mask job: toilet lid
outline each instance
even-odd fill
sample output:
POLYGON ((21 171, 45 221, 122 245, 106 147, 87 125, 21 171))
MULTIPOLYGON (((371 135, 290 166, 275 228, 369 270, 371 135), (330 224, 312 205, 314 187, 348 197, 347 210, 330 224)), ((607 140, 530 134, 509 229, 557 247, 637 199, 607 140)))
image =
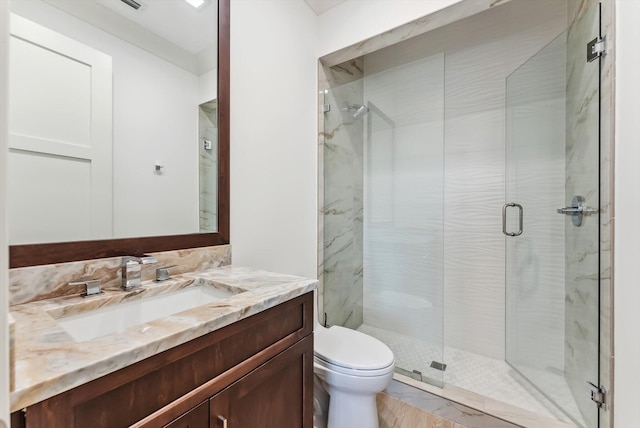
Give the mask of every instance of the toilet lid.
POLYGON ((327 329, 323 328, 314 333, 314 352, 316 356, 332 364, 343 367, 360 370, 372 370, 384 368, 390 366, 394 361, 394 357, 392 351, 382 342, 372 337, 357 331, 338 326, 333 326, 327 329))

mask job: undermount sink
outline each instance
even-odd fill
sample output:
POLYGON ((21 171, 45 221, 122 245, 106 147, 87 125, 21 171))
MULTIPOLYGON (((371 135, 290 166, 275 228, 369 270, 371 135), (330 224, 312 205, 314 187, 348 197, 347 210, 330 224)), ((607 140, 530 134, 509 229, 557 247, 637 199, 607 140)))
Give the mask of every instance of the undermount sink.
POLYGON ((235 291, 201 285, 186 288, 181 290, 105 307, 62 318, 57 319, 58 324, 77 341, 82 342, 113 333, 122 332, 133 326, 142 324, 216 301, 226 299, 239 293, 241 290, 235 291))

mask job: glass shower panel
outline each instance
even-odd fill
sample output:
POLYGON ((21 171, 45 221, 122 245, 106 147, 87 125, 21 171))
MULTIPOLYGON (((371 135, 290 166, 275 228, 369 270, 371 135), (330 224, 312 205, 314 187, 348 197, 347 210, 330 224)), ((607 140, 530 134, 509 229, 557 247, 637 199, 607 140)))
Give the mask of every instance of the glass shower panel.
POLYGON ((327 325, 338 325, 357 330, 363 323, 362 302, 363 298, 363 191, 364 167, 363 163, 364 127, 362 118, 357 119, 353 116, 362 105, 363 90, 363 80, 355 78, 347 82, 324 91, 324 103, 327 107, 324 114, 323 145, 323 184, 322 188, 323 200, 321 211, 323 223, 323 251, 322 276, 324 319, 327 325))
POLYGON ((444 135, 443 129, 444 109, 444 54, 440 54, 381 70, 364 77, 364 98, 367 107, 364 154, 364 263, 363 324, 361 330, 385 342, 395 352, 397 372, 437 385, 443 384, 443 283, 444 135))
MULTIPOLYGON (((598 236, 599 220, 596 209, 599 204, 599 117, 598 104, 599 94, 598 61, 588 64, 583 51, 588 39, 576 42, 571 30, 560 35, 510 75, 507 79, 507 100, 506 204, 503 212, 506 252, 506 361, 576 423, 585 427, 597 427, 597 406, 588 399, 587 382, 598 383, 598 236)), ((588 13, 580 18, 597 22, 595 14, 588 13)), ((584 30, 580 32, 584 39, 590 35, 584 30)), ((591 36, 597 35, 597 27, 591 36)))

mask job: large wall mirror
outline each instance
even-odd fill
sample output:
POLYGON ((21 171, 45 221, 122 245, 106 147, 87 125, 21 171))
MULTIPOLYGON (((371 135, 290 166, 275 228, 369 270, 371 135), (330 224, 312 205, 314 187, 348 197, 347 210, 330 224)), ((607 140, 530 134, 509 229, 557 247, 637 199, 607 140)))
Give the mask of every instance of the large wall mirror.
POLYGON ((229 0, 11 0, 9 75, 9 150, 7 156, 7 193, 11 268, 229 243, 229 0))

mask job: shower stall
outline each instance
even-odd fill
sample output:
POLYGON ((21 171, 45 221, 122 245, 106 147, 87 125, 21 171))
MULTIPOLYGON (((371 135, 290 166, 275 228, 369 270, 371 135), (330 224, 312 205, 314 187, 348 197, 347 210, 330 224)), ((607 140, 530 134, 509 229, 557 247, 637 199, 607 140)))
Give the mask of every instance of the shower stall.
POLYGON ((596 44, 593 58, 586 59, 587 44, 599 36, 599 5, 595 2, 513 0, 505 4, 331 67, 321 67, 320 200, 321 251, 319 267, 322 297, 321 318, 328 325, 340 325, 362 331, 385 342, 395 353, 398 378, 463 390, 573 426, 598 427, 598 406, 589 397, 589 387, 597 398, 599 373, 600 185, 599 104, 600 78, 596 44))

